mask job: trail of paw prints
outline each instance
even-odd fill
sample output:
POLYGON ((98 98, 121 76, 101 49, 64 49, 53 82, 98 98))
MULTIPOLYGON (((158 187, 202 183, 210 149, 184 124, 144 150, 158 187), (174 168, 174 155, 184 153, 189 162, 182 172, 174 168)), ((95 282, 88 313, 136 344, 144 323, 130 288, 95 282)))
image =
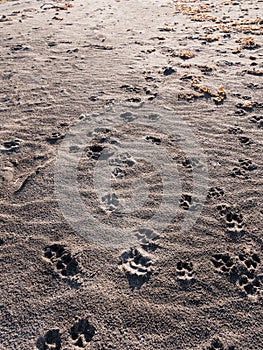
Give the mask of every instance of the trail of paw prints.
POLYGON ((132 290, 141 288, 143 284, 149 280, 154 270, 154 261, 144 251, 134 247, 129 250, 124 252, 121 256, 119 264, 120 269, 124 272, 127 277, 130 287, 132 290))
POLYGON ((39 350, 63 350, 63 349, 67 350, 87 349, 88 345, 93 339, 96 333, 96 328, 89 322, 87 318, 83 318, 76 321, 69 330, 62 335, 59 329, 53 329, 48 331, 45 335, 38 338, 36 342, 36 349, 39 350), (65 346, 64 348, 65 342, 69 347, 65 346))
POLYGON ((239 234, 244 232, 245 224, 243 219, 243 215, 240 213, 238 209, 230 207, 230 206, 223 204, 217 206, 217 209, 221 218, 224 220, 228 233, 239 234))
POLYGON ((208 190, 207 199, 218 199, 223 197, 224 195, 225 194, 223 189, 219 187, 212 187, 208 190))
POLYGON ((231 174, 231 176, 236 177, 245 178, 249 178, 249 173, 257 169, 257 165, 253 164, 251 160, 247 159, 239 159, 238 161, 238 165, 232 169, 231 174))
POLYGON ((208 347, 204 348, 204 350, 235 350, 236 348, 235 346, 231 345, 224 345, 222 341, 220 339, 216 338, 214 339, 213 339, 208 347))
POLYGON ((201 204, 198 199, 188 194, 183 194, 180 200, 180 207, 185 210, 189 210, 194 211, 200 209, 201 205, 201 204))
POLYGON ((65 249, 63 245, 58 244, 54 244, 45 248, 44 256, 49 262, 52 266, 55 272, 62 278, 68 281, 73 286, 79 286, 81 283, 81 271, 77 261, 74 257, 72 257, 71 253, 65 249))
POLYGON ((263 278, 258 272, 261 261, 259 255, 254 252, 245 252, 236 256, 232 256, 228 253, 220 253, 213 255, 211 260, 213 264, 216 271, 225 275, 229 278, 230 282, 235 283, 237 286, 243 293, 245 295, 256 299, 262 296, 263 286, 262 282, 263 278))
POLYGON ((59 329, 52 329, 54 330, 49 330, 44 336, 40 336, 37 340, 36 344, 36 348, 39 350, 60 350, 61 348, 61 337, 59 329))
POLYGON ((194 277, 195 273, 192 262, 180 261, 178 262, 177 263, 176 270, 177 274, 177 278, 182 281, 191 281, 194 277))
POLYGON ((96 332, 96 330, 94 326, 85 318, 84 318, 75 322, 73 326, 71 328, 69 332, 70 334, 70 342, 72 345, 73 349, 85 349, 87 346, 92 340, 96 332))

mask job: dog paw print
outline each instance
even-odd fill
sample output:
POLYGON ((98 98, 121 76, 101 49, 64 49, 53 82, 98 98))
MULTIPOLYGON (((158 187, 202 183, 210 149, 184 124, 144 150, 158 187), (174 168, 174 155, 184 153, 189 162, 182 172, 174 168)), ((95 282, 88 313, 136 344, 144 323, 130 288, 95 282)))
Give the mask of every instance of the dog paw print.
POLYGON ((116 194, 112 193, 113 194, 108 194, 102 197, 101 200, 101 201, 104 206, 106 211, 108 212, 112 212, 120 210, 121 206, 121 205, 116 194))
POLYGON ((135 236, 143 249, 147 251, 153 251, 157 249, 158 247, 158 246, 155 242, 157 238, 158 240, 158 236, 153 230, 149 229, 141 228, 135 231, 135 236))
POLYGON ((129 171, 129 168, 135 165, 135 160, 127 153, 122 153, 124 154, 120 154, 116 157, 109 160, 109 165, 113 167, 113 169, 111 173, 113 178, 117 179, 122 178, 123 178, 128 175, 129 171))
POLYGON ((129 153, 125 152, 126 153, 118 154, 115 158, 111 158, 109 161, 109 165, 111 166, 124 167, 130 167, 134 166, 136 162, 135 161, 131 156, 129 153))
POLYGON ((120 179, 125 177, 126 175, 127 177, 127 172, 126 170, 119 167, 116 167, 112 172, 112 176, 115 178, 120 178, 120 179))
POLYGON ((127 92, 134 93, 139 93, 137 94, 141 93, 142 89, 141 88, 137 86, 133 86, 125 84, 125 85, 120 86, 121 89, 127 92))
POLYGON ((137 119, 138 117, 131 112, 128 111, 123 113, 120 115, 120 119, 121 118, 127 122, 131 122, 137 119))
POLYGON ((224 346, 224 344, 217 338, 212 340, 210 345, 205 349, 208 350, 235 350, 235 346, 224 346))
POLYGON ((57 143, 57 142, 65 137, 65 135, 60 133, 61 132, 53 132, 50 136, 46 137, 46 141, 51 144, 53 144, 57 143))
POLYGON ((235 134, 233 135, 243 134, 243 130, 241 128, 237 127, 231 127, 233 128, 229 128, 228 131, 229 134, 235 134))
POLYGON ((254 273, 260 264, 261 261, 259 256, 255 253, 247 254, 249 253, 242 253, 244 254, 239 254, 238 258, 239 258, 240 263, 243 264, 248 271, 249 272, 254 273))
POLYGON ((96 332, 96 330, 94 326, 85 318, 79 320, 72 326, 70 330, 71 342, 76 349, 81 348, 86 348, 89 342, 90 343, 96 332))
POLYGON ((57 329, 53 329, 55 330, 49 330, 43 337, 39 337, 36 343, 36 346, 38 350, 60 350, 61 348, 61 340, 60 331, 57 329))
POLYGON ((17 139, 13 139, 15 140, 6 141, 2 143, 2 148, 0 148, 0 153, 6 153, 18 151, 21 143, 21 140, 17 139))
POLYGON ((216 199, 220 198, 224 196, 224 190, 218 187, 211 187, 208 192, 207 197, 209 199, 216 199))
POLYGON ((226 219, 226 225, 229 232, 242 232, 244 227, 243 222, 243 218, 242 214, 229 212, 226 216, 225 221, 226 219))
POLYGON ((66 250, 63 245, 57 244, 53 244, 53 245, 46 247, 45 250, 44 255, 47 260, 51 263, 54 269, 62 278, 66 278, 73 281, 73 280, 77 282, 80 273, 80 269, 78 265, 78 263, 75 258, 71 256, 71 253, 66 250))
POLYGON ((261 260, 258 254, 252 251, 245 251, 238 255, 239 269, 239 276, 237 284, 240 289, 241 289, 243 293, 249 297, 257 298, 261 296, 263 291, 262 276, 257 274, 261 261, 261 260))
POLYGON ((185 210, 197 210, 199 209, 201 204, 199 202, 197 198, 192 197, 192 196, 187 194, 183 194, 180 200, 180 207, 185 210))
POLYGON ((194 275, 193 265, 192 262, 187 262, 179 261, 177 264, 177 268, 176 268, 178 279, 181 280, 189 281, 193 279, 194 275))
POLYGON ((248 178, 248 172, 250 172, 257 169, 257 165, 253 164, 251 160, 247 159, 239 159, 238 162, 239 162, 238 166, 233 169, 231 173, 232 176, 235 177, 241 177, 248 178))
POLYGON ((219 213, 219 214, 224 220, 225 221, 228 232, 233 233, 240 233, 244 231, 244 223, 242 214, 237 210, 230 207, 226 205, 221 205, 217 206, 219 213))
POLYGON ((256 123, 259 129, 260 127, 262 130, 263 126, 263 116, 254 116, 251 118, 251 122, 256 123))
POLYGON ((211 260, 216 270, 219 272, 229 275, 235 271, 236 267, 234 258, 233 258, 227 253, 223 254, 219 253, 214 255, 213 256, 211 260))
POLYGON ((150 277, 154 270, 154 263, 150 257, 146 255, 136 248, 130 248, 129 252, 124 252, 121 256, 121 260, 119 264, 121 269, 126 275, 128 279, 131 289, 138 288, 138 289, 147 281, 148 281, 150 277))
POLYGON ((239 136, 238 138, 241 144, 248 145, 250 145, 252 142, 249 137, 243 136, 239 136))
POLYGON ((99 159, 104 148, 103 146, 96 144, 95 145, 91 145, 88 150, 87 152, 87 156, 93 159, 93 160, 97 160, 99 159))
POLYGON ((183 166, 190 171, 191 171, 195 168, 201 168, 201 169, 203 168, 203 164, 201 163, 199 159, 193 158, 187 158, 183 160, 182 163, 183 166))
POLYGON ((154 144, 159 145, 161 144, 161 139, 157 137, 153 136, 146 136, 146 141, 148 141, 154 144))
POLYGON ((248 296, 254 297, 258 297, 262 295, 263 287, 263 286, 262 282, 258 276, 249 276, 245 274, 244 274, 242 275, 241 275, 238 281, 238 284, 241 290, 248 296))
POLYGON ((189 195, 188 194, 184 194, 184 196, 183 194, 180 200, 180 205, 184 210, 188 210, 190 208, 192 200, 192 197, 189 195))

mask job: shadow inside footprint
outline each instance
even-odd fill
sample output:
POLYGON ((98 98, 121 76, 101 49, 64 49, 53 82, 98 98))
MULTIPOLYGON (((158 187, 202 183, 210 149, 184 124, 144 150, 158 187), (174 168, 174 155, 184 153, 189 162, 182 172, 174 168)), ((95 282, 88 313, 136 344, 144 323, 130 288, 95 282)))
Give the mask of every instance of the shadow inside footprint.
POLYGON ((61 348, 61 340, 60 333, 58 329, 53 329, 55 330, 49 330, 43 337, 39 337, 36 343, 37 349, 42 350, 60 350, 61 348))

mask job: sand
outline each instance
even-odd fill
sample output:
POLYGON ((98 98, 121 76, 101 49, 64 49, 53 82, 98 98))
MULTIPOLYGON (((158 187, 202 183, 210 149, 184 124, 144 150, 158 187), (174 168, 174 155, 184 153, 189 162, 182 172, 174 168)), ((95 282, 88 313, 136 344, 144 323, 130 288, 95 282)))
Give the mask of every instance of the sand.
POLYGON ((140 0, 58 1, 0 1, 1 82, 0 89, 0 262, 1 273, 0 314, 0 349, 34 350, 59 349, 199 350, 263 350, 262 330, 263 262, 262 247, 262 106, 263 44, 262 1, 144 1, 140 0))

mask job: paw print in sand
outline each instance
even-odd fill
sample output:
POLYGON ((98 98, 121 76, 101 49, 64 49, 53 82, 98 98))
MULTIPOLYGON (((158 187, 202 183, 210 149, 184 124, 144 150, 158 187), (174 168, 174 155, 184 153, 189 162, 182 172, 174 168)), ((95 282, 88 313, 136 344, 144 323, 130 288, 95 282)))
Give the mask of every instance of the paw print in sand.
POLYGON ((121 203, 120 203, 116 194, 112 193, 113 194, 108 194, 104 196, 101 198, 101 202, 102 202, 105 208, 105 211, 110 212, 117 211, 121 209, 121 203))
POLYGON ((211 260, 216 270, 230 277, 230 282, 235 283, 238 288, 247 296, 256 299, 262 295, 263 287, 263 282, 262 284, 263 276, 258 273, 258 269, 261 261, 259 255, 254 252, 249 252, 245 251, 237 256, 233 257, 228 253, 214 254, 211 260))
POLYGON ((257 255, 259 254, 254 253, 248 254, 250 253, 242 253, 244 254, 239 254, 239 256, 238 257, 240 262, 244 264, 245 267, 248 271, 253 273, 257 268, 259 265, 261 261, 259 256, 257 255))
POLYGON ((140 228, 134 232, 137 239, 143 249, 147 251, 153 251, 157 249, 158 248, 158 244, 155 243, 156 239, 158 239, 159 236, 152 230, 150 229, 140 228))
POLYGON ((262 130, 263 126, 263 116, 253 116, 251 119, 252 122, 257 124, 258 128, 261 128, 262 130))
POLYGON ((112 157, 109 161, 109 165, 114 166, 119 166, 119 167, 123 166, 130 167, 134 166, 136 162, 135 161, 131 155, 127 152, 121 154, 119 154, 114 158, 112 157))
POLYGON ((199 168, 201 169, 203 168, 203 164, 201 163, 199 159, 193 158, 187 158, 182 161, 182 165, 188 170, 191 171, 195 168, 199 168))
POLYGON ((94 326, 85 318, 79 320, 72 326, 70 330, 71 341, 72 345, 73 343, 74 349, 82 348, 86 348, 86 347, 92 340, 96 332, 96 330, 94 326))
POLYGON ((257 169, 257 165, 253 164, 251 160, 247 159, 238 159, 239 165, 232 169, 231 175, 234 177, 248 178, 249 177, 248 173, 257 169))
POLYGON ((188 194, 183 194, 180 200, 180 207, 185 210, 193 210, 191 211, 197 210, 199 209, 201 205, 198 200, 199 199, 195 198, 188 194))
POLYGON ((53 245, 46 247, 45 250, 44 255, 47 260, 51 263, 55 271, 63 278, 67 278, 70 280, 77 280, 78 274, 79 276, 80 270, 78 264, 78 263, 75 258, 71 256, 71 253, 66 250, 63 245, 57 244, 53 244, 53 245))
POLYGON ((177 264, 177 269, 176 267, 177 275, 179 280, 189 281, 193 279, 194 275, 193 265, 192 262, 188 262, 180 261, 177 264))
POLYGON ((207 347, 206 350, 235 350, 235 347, 233 346, 224 346, 224 344, 218 339, 213 339, 211 342, 210 346, 207 347))
POLYGON ((146 141, 148 141, 154 144, 159 145, 161 144, 161 139, 157 137, 153 136, 146 136, 146 141))
POLYGON ((225 253, 223 254, 219 253, 214 255, 213 256, 211 260, 214 266, 218 272, 221 272, 229 275, 235 271, 236 267, 234 258, 231 257, 229 253, 225 253))
POLYGON ((96 145, 91 145, 88 150, 87 153, 87 155, 88 157, 94 159, 92 160, 97 160, 99 159, 104 148, 103 146, 95 144, 96 145))
POLYGON ((14 152, 18 151, 20 146, 21 140, 17 139, 12 140, 6 141, 2 143, 2 148, 0 145, 0 154, 3 153, 7 153, 14 152))
POLYGON ((258 297, 262 296, 263 287, 262 278, 260 278, 257 276, 251 275, 251 276, 244 274, 245 275, 241 275, 238 281, 238 285, 243 292, 248 296, 257 298, 258 297))
POLYGON ((237 209, 229 207, 229 206, 223 204, 216 207, 219 212, 219 215, 224 219, 228 232, 233 233, 242 233, 244 230, 244 226, 245 226, 242 215, 237 209))
POLYGON ((130 286, 132 289, 136 288, 140 288, 145 282, 149 280, 150 277, 154 270, 153 266, 154 263, 151 258, 137 248, 130 248, 130 250, 125 252, 121 255, 120 268, 126 275, 128 279, 130 286))
POLYGON ((61 348, 61 340, 60 333, 58 329, 53 329, 55 330, 49 330, 43 337, 39 337, 36 343, 36 346, 38 350, 60 350, 61 348))
POLYGON ((135 164, 135 160, 127 153, 122 153, 124 154, 120 154, 116 157, 109 160, 109 165, 113 167, 112 174, 113 177, 116 178, 122 178, 126 176, 129 172, 129 168, 134 166, 135 164))
POLYGON ((245 252, 238 255, 239 269, 239 274, 238 285, 243 292, 248 296, 259 298, 262 294, 263 288, 263 276, 258 274, 258 270, 261 260, 258 254, 254 252, 245 252))
POLYGON ((209 199, 216 199, 220 198, 224 196, 224 190, 218 187, 211 187, 208 192, 207 197, 209 199))

